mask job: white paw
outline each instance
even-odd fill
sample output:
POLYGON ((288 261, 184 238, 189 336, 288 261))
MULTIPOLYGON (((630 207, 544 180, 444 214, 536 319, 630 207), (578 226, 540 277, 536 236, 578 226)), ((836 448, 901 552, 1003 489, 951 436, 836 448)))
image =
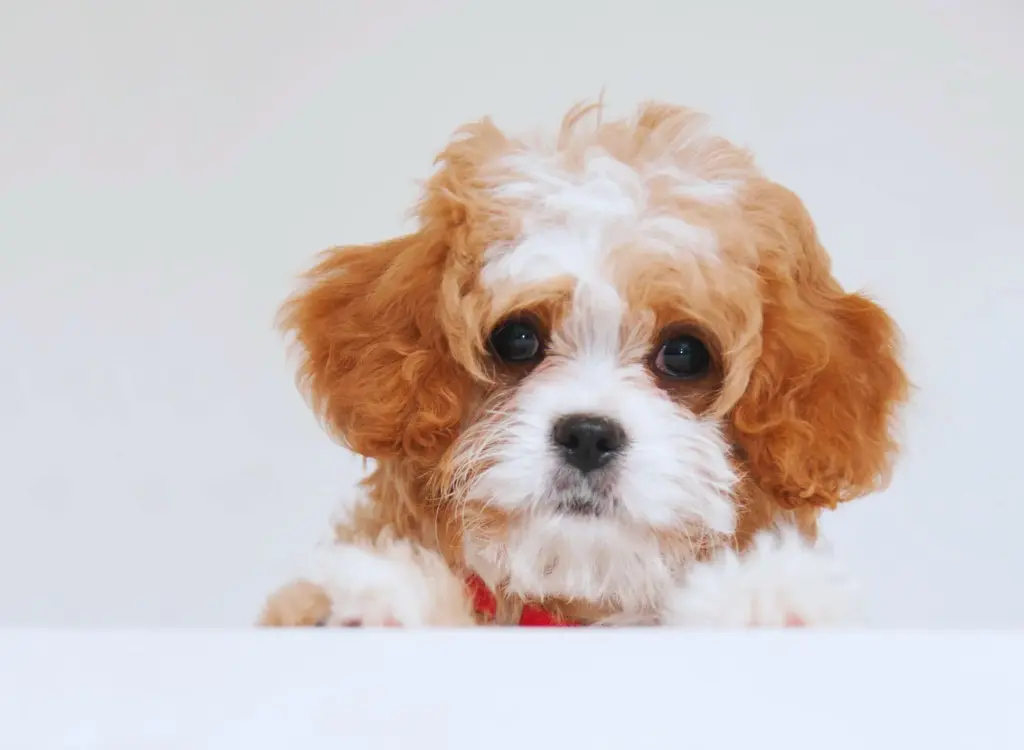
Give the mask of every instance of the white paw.
POLYGON ((750 549, 741 556, 729 550, 713 561, 693 567, 683 586, 669 598, 662 620, 666 625, 737 628, 749 627, 842 626, 861 624, 862 618, 860 591, 852 579, 829 552, 808 542, 794 529, 785 529, 777 533, 764 532, 756 537, 750 549))
POLYGON ((413 627, 471 625, 473 621, 470 604, 462 581, 453 574, 439 555, 406 541, 381 540, 372 545, 331 543, 318 548, 301 578, 321 588, 330 600, 330 613, 320 624, 327 626, 369 627, 388 626, 413 627))

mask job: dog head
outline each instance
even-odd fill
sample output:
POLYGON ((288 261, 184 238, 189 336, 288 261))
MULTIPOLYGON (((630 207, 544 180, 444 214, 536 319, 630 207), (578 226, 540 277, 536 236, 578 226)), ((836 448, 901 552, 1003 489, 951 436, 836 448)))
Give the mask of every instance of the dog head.
POLYGON ((468 556, 515 590, 627 603, 647 600, 676 563, 693 557, 711 540, 733 534, 742 501, 736 485, 744 477, 783 508, 835 505, 883 486, 895 448, 891 420, 907 393, 894 323, 876 303, 839 287, 806 209, 794 193, 762 176, 747 152, 708 132, 704 116, 682 108, 648 103, 629 119, 603 122, 599 107, 574 108, 551 140, 510 137, 486 120, 463 127, 438 158, 438 170, 425 186, 415 233, 377 244, 330 249, 284 309, 284 326, 294 333, 302 355, 301 382, 328 427, 354 451, 379 461, 404 465, 430 489, 419 499, 457 524, 468 556))

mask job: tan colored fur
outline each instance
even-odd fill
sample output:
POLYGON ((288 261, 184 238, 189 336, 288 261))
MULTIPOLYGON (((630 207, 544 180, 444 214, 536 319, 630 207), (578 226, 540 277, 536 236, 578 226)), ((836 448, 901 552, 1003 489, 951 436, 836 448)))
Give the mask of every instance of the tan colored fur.
MULTIPOLYGON (((742 479, 736 494, 740 522, 731 543, 742 549, 756 532, 786 519, 813 537, 818 511, 884 487, 896 449, 893 433, 894 410, 907 398, 908 384, 899 362, 899 335, 889 316, 866 296, 844 292, 831 274, 830 263, 803 204, 792 192, 760 175, 748 153, 719 138, 696 139, 703 116, 668 104, 649 104, 628 120, 603 122, 592 107, 572 110, 552 148, 576 160, 595 144, 629 166, 664 158, 701 166, 709 176, 741 181, 734 203, 685 200, 653 187, 651 200, 694 225, 712 229, 720 242, 720 257, 682 267, 658 260, 623 263, 620 272, 631 305, 648 311, 646 336, 675 320, 701 328, 716 345, 717 379, 703 389, 674 387, 671 396, 695 410, 724 420, 742 479)), ((505 179, 501 157, 528 147, 485 120, 465 127, 439 157, 439 172, 427 183, 415 233, 373 245, 342 247, 327 251, 283 310, 282 327, 294 334, 300 357, 300 384, 328 429, 353 450, 378 462, 365 484, 367 499, 337 531, 339 541, 364 543, 386 532, 439 552, 457 577, 463 574, 462 536, 467 524, 492 528, 498 535, 508 519, 493 510, 460 503, 451 450, 457 435, 476 420, 484 403, 498 403, 516 384, 492 365, 484 344, 490 328, 512 310, 527 310, 551 326, 566 312, 572 285, 555 282, 498 300, 478 280, 486 247, 515 238, 521 219, 490 190, 505 179)), ((273 596, 261 621, 266 624, 308 625, 323 615, 323 592, 299 582, 273 596)), ((591 620, 611 614, 605 604, 546 600, 552 610, 591 620)), ((668 555, 694 541, 661 530, 660 544, 668 555)), ((505 602, 511 613, 522 603, 505 602)))

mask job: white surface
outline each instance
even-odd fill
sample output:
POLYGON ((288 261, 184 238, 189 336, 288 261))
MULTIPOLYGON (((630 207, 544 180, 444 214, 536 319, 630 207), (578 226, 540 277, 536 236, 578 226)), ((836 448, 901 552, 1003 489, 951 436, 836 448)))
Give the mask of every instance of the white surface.
POLYGON ((1024 739, 1018 700, 1024 689, 1024 637, 1012 635, 824 635, 765 631, 750 635, 674 635, 663 632, 557 631, 406 632, 303 631, 280 632, 12 633, 0 640, 0 746, 17 750, 88 748, 92 750, 225 750, 238 748, 389 749, 568 747, 655 750, 684 747, 862 750, 866 748, 971 748, 1019 750, 1024 739))
POLYGON ((1021 461, 1022 373, 1024 108, 1024 6, 1011 0, 717 3, 631 1, 604 6, 566 1, 181 2, 113 0, 93 3, 5 2, 0 13, 0 483, 0 623, 31 625, 217 625, 250 623, 266 591, 322 533, 330 507, 347 492, 359 464, 325 439, 298 396, 272 318, 298 271, 329 244, 378 239, 397 232, 436 151, 459 123, 488 113, 510 128, 552 125, 570 104, 605 89, 610 108, 621 113, 646 96, 695 105, 714 114, 724 131, 755 148, 765 169, 804 196, 846 285, 868 287, 887 304, 906 332, 918 394, 907 425, 907 451, 890 492, 850 506, 827 523, 839 552, 864 576, 879 623, 931 626, 1024 626, 1021 461))

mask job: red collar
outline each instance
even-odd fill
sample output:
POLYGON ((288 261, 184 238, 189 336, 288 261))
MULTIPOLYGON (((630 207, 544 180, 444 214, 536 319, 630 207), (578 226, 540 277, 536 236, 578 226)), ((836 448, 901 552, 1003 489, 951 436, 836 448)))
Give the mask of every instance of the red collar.
MULTIPOLYGON (((470 573, 465 579, 473 598, 474 610, 488 622, 492 622, 496 616, 497 608, 497 601, 495 596, 482 579, 474 573, 470 573)), ((575 626, 580 626, 581 623, 561 619, 539 606, 526 603, 523 607, 518 624, 520 626, 558 627, 575 626)))

